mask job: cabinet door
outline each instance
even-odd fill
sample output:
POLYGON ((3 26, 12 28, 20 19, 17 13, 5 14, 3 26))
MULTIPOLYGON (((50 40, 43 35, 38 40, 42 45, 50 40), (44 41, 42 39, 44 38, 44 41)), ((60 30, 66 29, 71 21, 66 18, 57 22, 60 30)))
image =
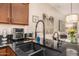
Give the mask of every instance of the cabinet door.
POLYGON ((0 48, 0 56, 6 56, 7 55, 6 50, 6 48, 2 48, 1 50, 0 48))
POLYGON ((10 10, 9 7, 10 9, 10 4, 6 3, 0 3, 0 23, 9 23, 9 18, 10 10))
POLYGON ((19 24, 28 25, 28 19, 29 9, 29 5, 27 4, 19 3, 16 3, 12 4, 12 21, 10 21, 14 24, 19 24))
POLYGON ((7 56, 15 56, 16 55, 14 51, 9 47, 7 47, 7 56))

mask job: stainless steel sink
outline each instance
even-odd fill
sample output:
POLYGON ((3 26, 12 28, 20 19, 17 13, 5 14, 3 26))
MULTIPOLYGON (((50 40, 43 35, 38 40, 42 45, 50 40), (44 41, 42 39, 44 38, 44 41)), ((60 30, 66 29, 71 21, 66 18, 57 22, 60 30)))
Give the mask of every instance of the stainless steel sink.
POLYGON ((15 51, 18 56, 27 56, 34 52, 36 52, 36 51, 41 49, 41 46, 33 43, 34 42, 28 42, 26 43, 22 43, 17 45, 15 51))
POLYGON ((43 47, 40 45, 32 42, 28 42, 28 43, 19 44, 16 49, 16 54, 19 56, 56 56, 60 55, 60 53, 56 51, 48 49, 48 48, 43 47))
POLYGON ((45 54, 44 53, 44 49, 42 48, 34 52, 29 54, 29 56, 44 56, 45 54))

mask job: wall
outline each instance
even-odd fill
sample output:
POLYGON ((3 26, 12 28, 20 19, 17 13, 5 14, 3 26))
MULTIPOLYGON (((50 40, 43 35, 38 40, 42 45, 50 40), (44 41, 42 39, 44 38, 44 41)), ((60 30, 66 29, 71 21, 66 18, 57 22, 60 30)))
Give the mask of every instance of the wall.
POLYGON ((28 31, 26 30, 26 26, 18 25, 5 24, 0 24, 0 35, 2 35, 3 30, 6 30, 7 32, 7 34, 12 34, 12 28, 24 28, 25 29, 24 32, 28 31))
MULTIPOLYGON (((40 17, 38 18, 42 20, 42 14, 44 13, 48 15, 49 16, 53 16, 54 18, 54 31, 58 31, 58 20, 62 19, 62 16, 59 11, 58 11, 54 8, 52 8, 52 6, 48 4, 44 3, 31 3, 29 6, 30 10, 29 8, 29 27, 27 28, 29 28, 31 32, 35 32, 35 27, 36 23, 33 23, 32 20, 32 15, 35 15, 40 17)), ((40 22, 39 28, 39 32, 42 28, 42 24, 40 22)), ((49 38, 50 38, 51 35, 50 34, 46 34, 46 37, 49 38)), ((53 25, 52 24, 52 26, 53 26, 53 25)))

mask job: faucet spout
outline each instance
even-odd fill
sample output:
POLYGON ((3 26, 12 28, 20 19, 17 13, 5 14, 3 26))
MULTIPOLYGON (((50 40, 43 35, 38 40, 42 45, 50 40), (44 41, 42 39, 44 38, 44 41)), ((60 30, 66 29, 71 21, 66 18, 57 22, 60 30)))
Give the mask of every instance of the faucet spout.
POLYGON ((59 48, 62 43, 62 41, 59 38, 60 36, 58 32, 56 32, 53 34, 53 39, 57 41, 57 48, 59 48), (57 35, 56 34, 57 34, 57 35), (56 36, 55 35, 56 35, 56 36))
POLYGON ((45 47, 45 24, 43 20, 39 20, 36 24, 35 31, 35 40, 37 37, 37 28, 39 23, 41 22, 43 25, 43 44, 45 47))

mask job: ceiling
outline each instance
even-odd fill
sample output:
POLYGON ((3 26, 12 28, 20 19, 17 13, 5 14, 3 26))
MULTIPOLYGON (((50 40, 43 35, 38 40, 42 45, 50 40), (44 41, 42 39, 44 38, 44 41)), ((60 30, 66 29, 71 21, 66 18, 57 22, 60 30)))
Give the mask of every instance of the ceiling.
MULTIPOLYGON (((59 11, 64 15, 67 15, 71 13, 71 3, 50 3, 50 5, 54 8, 55 8, 59 11)), ((72 3, 72 13, 74 13, 79 14, 79 3, 72 3)))

